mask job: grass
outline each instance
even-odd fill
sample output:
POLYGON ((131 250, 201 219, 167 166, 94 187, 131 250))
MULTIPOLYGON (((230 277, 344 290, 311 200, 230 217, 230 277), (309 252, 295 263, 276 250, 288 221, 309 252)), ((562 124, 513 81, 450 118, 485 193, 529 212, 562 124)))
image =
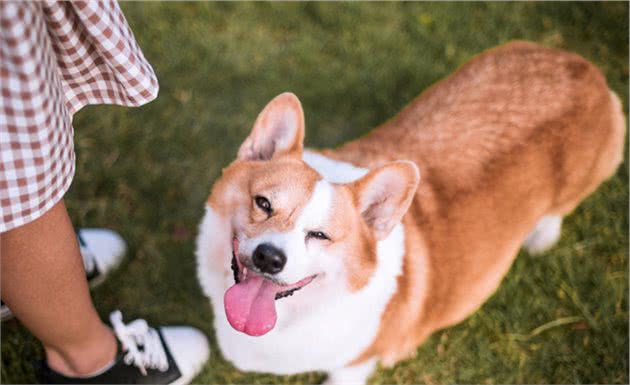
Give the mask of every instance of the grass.
MULTIPOLYGON (((204 201, 221 168, 231 161, 264 103, 285 89, 295 92, 303 101, 307 124, 307 146, 332 147, 363 133, 388 118, 420 92, 482 50, 513 39, 526 39, 578 52, 603 69, 611 87, 628 104, 628 3, 593 3, 129 3, 121 4, 144 52, 156 70, 162 86, 158 100, 141 108, 102 106, 85 108, 74 119, 78 172, 66 200, 75 226, 113 227, 123 234, 131 246, 126 260, 105 284, 92 292, 98 311, 105 318, 113 309, 121 309, 127 320, 142 316, 154 324, 185 323, 201 328, 212 339, 213 357, 195 381, 203 383, 309 383, 323 380, 321 373, 287 377, 240 372, 222 358, 215 341, 211 322, 212 312, 196 281, 193 244, 204 201)), ((458 326, 436 333, 418 349, 417 356, 390 368, 380 368, 370 380, 376 383, 628 383, 628 157, 621 169, 566 220, 560 244, 542 257, 519 256, 498 291, 479 311, 458 326)), ((31 361, 41 357, 41 346, 16 320, 2 324, 2 383, 35 382, 31 361)))

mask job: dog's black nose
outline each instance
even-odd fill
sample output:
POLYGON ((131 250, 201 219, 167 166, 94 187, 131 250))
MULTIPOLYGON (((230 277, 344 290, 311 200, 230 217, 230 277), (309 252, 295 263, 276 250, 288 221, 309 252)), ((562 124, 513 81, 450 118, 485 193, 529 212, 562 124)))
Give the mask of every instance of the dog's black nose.
POLYGON ((265 243, 257 246, 253 254, 253 264, 264 273, 273 274, 279 273, 284 267, 286 263, 286 256, 281 250, 270 244, 265 243))

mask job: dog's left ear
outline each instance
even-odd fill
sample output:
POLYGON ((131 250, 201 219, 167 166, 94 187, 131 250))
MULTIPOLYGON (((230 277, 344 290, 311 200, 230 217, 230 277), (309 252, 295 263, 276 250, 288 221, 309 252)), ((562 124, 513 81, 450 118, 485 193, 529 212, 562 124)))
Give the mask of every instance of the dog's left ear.
POLYGON ((396 161, 372 170, 366 175, 352 184, 351 188, 354 194, 358 208, 365 222, 372 230, 377 240, 381 240, 388 236, 394 227, 402 218, 410 206, 418 186, 420 178, 419 170, 413 162, 407 161, 396 161))
POLYGON ((251 132, 241 146, 238 152, 238 160, 269 160, 276 156, 289 154, 301 157, 303 148, 304 132, 304 117, 302 107, 298 98, 292 93, 287 92, 279 95, 269 102, 258 116, 251 132))

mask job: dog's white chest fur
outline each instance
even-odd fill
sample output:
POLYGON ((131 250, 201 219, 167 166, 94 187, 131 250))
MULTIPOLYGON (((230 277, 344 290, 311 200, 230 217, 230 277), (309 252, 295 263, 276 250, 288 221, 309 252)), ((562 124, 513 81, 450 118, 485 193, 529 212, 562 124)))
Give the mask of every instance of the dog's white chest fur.
MULTIPOLYGON (((225 313, 223 299, 225 291, 235 283, 230 269, 231 253, 231 231, 228 223, 209 206, 200 227, 200 234, 197 240, 198 275, 205 294, 210 297, 214 313, 214 324, 219 345, 225 358, 242 370, 287 374, 317 370, 329 371, 344 366, 358 356, 375 338, 385 307, 396 290, 397 276, 401 274, 404 251, 404 230, 402 225, 398 224, 386 239, 378 243, 378 260, 375 272, 368 283, 360 290, 352 293, 344 286, 334 287, 318 285, 316 281, 293 296, 277 301, 278 320, 275 328, 263 336, 253 337, 236 331, 228 324, 225 313)), ((304 153, 304 160, 327 180, 334 183, 350 182, 364 175, 367 171, 345 163, 337 162, 308 151, 304 153)))

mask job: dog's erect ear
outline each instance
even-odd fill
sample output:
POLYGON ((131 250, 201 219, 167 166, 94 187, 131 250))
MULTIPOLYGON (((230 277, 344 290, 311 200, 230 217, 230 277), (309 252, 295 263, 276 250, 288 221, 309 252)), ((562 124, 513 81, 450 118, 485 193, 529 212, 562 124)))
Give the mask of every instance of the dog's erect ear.
POLYGON ((283 93, 272 99, 258 116, 251 132, 241 146, 238 152, 238 160, 269 160, 276 156, 289 154, 301 157, 303 147, 304 131, 304 120, 303 111, 299 100, 293 93, 283 93))
POLYGON ((398 223, 409 208, 419 183, 420 177, 419 170, 413 162, 407 161, 396 161, 382 166, 371 171, 351 185, 358 207, 365 222, 372 230, 377 240, 381 240, 388 236, 394 226, 398 223))

